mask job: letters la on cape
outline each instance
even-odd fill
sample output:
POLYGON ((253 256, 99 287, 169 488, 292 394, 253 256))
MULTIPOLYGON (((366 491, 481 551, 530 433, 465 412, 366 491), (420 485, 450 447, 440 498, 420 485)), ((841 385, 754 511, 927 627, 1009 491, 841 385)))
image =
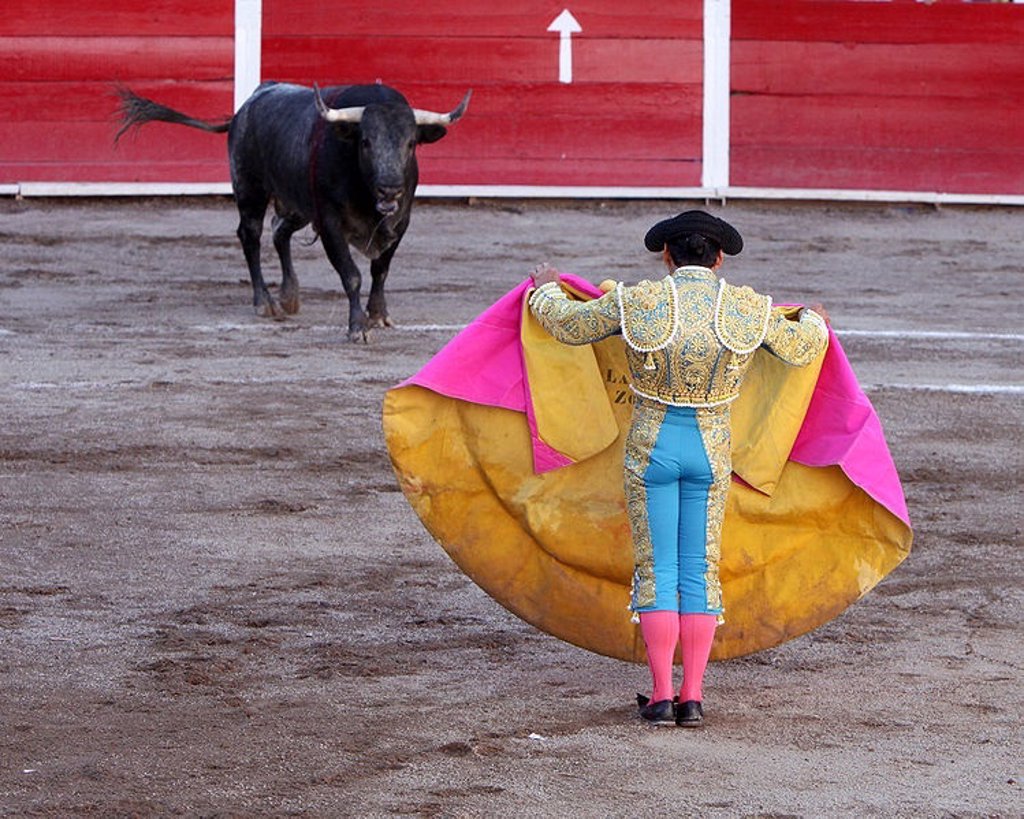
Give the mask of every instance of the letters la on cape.
MULTIPOLYGON (((603 655, 644 663, 643 639, 628 610, 633 555, 622 487, 623 440, 630 420, 631 397, 621 336, 574 348, 553 340, 535 321, 525 303, 533 283, 526 280, 485 311, 415 375, 385 394, 383 413, 385 439, 401 489, 424 525, 463 571, 498 602, 529 623, 557 637, 603 655)), ((733 410, 733 478, 723 532, 721 574, 726 614, 716 635, 712 659, 727 659, 767 648, 817 628, 869 591, 910 553, 912 534, 903 491, 875 411, 860 387, 832 330, 828 348, 819 361, 805 368, 789 368, 760 350, 733 410)), ((601 290, 578 276, 563 275, 563 286, 581 300, 600 296, 601 290)))

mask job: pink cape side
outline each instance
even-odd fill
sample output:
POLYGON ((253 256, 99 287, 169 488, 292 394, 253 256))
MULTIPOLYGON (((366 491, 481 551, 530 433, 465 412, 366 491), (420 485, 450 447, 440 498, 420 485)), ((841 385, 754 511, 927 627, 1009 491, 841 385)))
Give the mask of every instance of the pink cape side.
MULTIPOLYGON (((529 392, 520 332, 523 302, 534 283, 528 278, 484 311, 430 360, 422 369, 398 386, 416 385, 459 400, 523 412, 527 415, 532 443, 535 470, 540 473, 572 464, 571 459, 553 449, 540 438, 529 392)), ((567 274, 566 280, 586 291, 588 295, 600 295, 600 291, 584 280, 567 274)))
POLYGON ((527 404, 525 373, 520 338, 522 300, 531 283, 528 279, 502 297, 470 323, 416 373, 397 386, 417 385, 449 397, 474 403, 525 412, 527 404))
POLYGON ((836 335, 830 326, 829 347, 801 428, 790 454, 790 460, 809 466, 839 465, 850 480, 909 526, 910 522, 905 498, 896 468, 886 442, 880 421, 870 401, 861 388, 836 335))

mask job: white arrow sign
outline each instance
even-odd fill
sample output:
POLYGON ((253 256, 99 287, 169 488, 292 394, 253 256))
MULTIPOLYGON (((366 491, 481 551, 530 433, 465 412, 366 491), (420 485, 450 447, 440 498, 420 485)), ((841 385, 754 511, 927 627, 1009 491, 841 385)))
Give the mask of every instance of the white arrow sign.
POLYGON ((572 56, 571 35, 582 31, 581 26, 569 10, 565 8, 549 26, 547 30, 560 33, 559 64, 559 82, 564 83, 572 83, 572 56))

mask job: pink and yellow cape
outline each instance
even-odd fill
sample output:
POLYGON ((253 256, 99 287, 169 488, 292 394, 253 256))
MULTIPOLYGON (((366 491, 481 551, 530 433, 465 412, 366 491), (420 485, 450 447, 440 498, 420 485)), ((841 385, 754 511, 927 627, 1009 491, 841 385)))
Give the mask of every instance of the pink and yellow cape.
MULTIPOLYGON (((644 662, 643 640, 627 609, 633 556, 622 490, 623 441, 632 408, 622 340, 617 336, 587 347, 570 347, 554 341, 535 321, 525 303, 532 284, 528 279, 491 306, 412 377, 385 394, 383 419, 386 442, 402 491, 425 526, 463 571, 506 608, 542 630, 577 645, 611 657, 644 662)), ((727 619, 716 635, 712 659, 725 659, 773 646, 824 624, 872 588, 909 554, 912 534, 902 488, 875 411, 861 389, 835 335, 820 361, 806 368, 789 368, 766 353, 758 353, 733 410, 733 483, 724 524, 721 568, 727 619)), ((581 278, 563 274, 563 286, 579 298, 595 298, 602 291, 581 278)))

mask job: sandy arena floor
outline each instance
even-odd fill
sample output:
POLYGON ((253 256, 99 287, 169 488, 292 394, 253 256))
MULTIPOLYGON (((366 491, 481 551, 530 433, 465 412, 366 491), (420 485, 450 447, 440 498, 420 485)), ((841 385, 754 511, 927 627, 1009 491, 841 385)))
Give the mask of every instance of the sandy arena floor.
POLYGON ((727 265, 726 276, 792 301, 823 302, 882 420, 908 496, 917 539, 911 557, 876 589, 831 624, 779 648, 712 666, 706 684, 708 724, 701 732, 649 728, 636 720, 633 694, 646 686, 646 669, 596 656, 538 632, 500 608, 457 569, 422 527, 398 490, 383 444, 379 415, 384 390, 414 372, 462 326, 544 260, 591 278, 639 279, 661 270, 640 241, 650 223, 692 203, 420 203, 388 284, 394 329, 377 332, 369 346, 345 343, 340 283, 307 229, 296 244, 303 310, 284 322, 255 318, 229 199, 0 201, 0 814, 6 816, 553 816, 1022 816, 1022 692, 1021 431, 1024 420, 1024 284, 1020 210, 764 203, 713 205, 745 234, 748 250, 727 265))

